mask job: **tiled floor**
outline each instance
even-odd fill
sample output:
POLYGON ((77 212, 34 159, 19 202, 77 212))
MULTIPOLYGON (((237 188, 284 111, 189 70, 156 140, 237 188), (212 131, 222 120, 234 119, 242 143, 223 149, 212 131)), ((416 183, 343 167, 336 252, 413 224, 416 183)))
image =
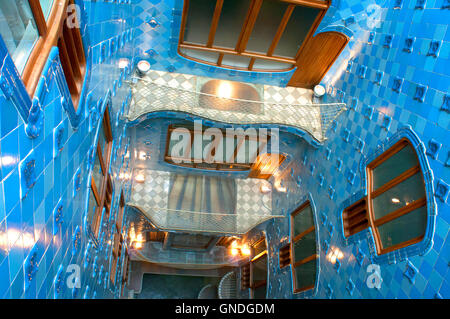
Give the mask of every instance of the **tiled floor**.
POLYGON ((217 286, 221 278, 211 277, 203 277, 187 276, 169 275, 149 274, 145 274, 143 280, 142 289, 141 293, 136 295, 136 299, 196 299, 201 289, 207 285, 211 284, 217 286))

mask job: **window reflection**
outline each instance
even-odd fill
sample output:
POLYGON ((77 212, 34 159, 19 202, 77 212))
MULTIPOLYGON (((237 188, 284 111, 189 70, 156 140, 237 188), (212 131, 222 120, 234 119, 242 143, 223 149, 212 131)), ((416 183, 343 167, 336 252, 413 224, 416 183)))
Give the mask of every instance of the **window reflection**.
POLYGON ((28 1, 24 0, 8 1, 2 0, 0 3, 0 33, 13 60, 19 72, 22 73, 31 52, 39 37, 39 35, 35 21, 29 5, 28 1))

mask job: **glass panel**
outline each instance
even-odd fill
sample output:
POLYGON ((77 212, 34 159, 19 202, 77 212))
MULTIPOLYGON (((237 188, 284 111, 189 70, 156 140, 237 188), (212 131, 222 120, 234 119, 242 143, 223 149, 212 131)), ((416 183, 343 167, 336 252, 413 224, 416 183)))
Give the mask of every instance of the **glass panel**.
POLYGON ((39 35, 35 21, 29 5, 28 1, 8 1, 2 0, 0 3, 0 33, 13 60, 19 72, 22 73, 32 50, 39 37, 39 35))
POLYGON ((214 46, 217 46, 231 48, 235 48, 237 44, 239 36, 247 14, 250 4, 250 0, 225 0, 222 9, 221 14, 215 36, 214 42, 214 46))
POLYGON ((316 271, 316 260, 313 260, 309 262, 301 265, 300 265, 295 268, 296 284, 296 289, 301 289, 306 287, 313 286, 315 285, 316 271))
POLYGON ((404 242, 424 235, 426 230, 427 224, 427 210, 426 206, 419 208, 388 223, 381 225, 378 229, 383 248, 387 248, 394 245, 399 244, 404 242))
POLYGON ((95 212, 97 207, 97 203, 95 199, 93 191, 91 190, 89 194, 89 204, 87 217, 87 221, 90 223, 92 223, 94 219, 95 212))
POLYGON ((315 254, 316 252, 316 242, 315 233, 314 231, 302 237, 299 241, 298 241, 294 243, 294 262, 300 261, 315 254))
POLYGON ((315 20, 317 16, 321 10, 320 9, 300 6, 296 6, 292 14, 280 40, 274 52, 273 56, 281 56, 293 58, 295 57, 297 52, 305 39, 315 20))
POLYGON ((261 240, 261 241, 254 245, 253 248, 253 256, 256 256, 266 250, 266 244, 265 240, 261 240))
POLYGON ((417 165, 418 161, 414 150, 409 146, 407 146, 401 150, 381 164, 373 170, 373 190, 375 190, 401 174, 410 168, 417 165))
POLYGON ((263 285, 257 288, 253 289, 253 299, 266 299, 266 285, 263 285))
POLYGON ((98 192, 100 193, 101 191, 103 176, 105 175, 103 175, 101 167, 100 162, 98 155, 96 155, 94 165, 92 171, 92 177, 94 180, 98 192))
POLYGON ((243 68, 248 69, 249 63, 250 63, 250 59, 249 57, 233 55, 224 55, 224 57, 222 61, 222 65, 227 66, 239 68, 243 68))
POLYGON ((208 38, 210 28, 212 19, 216 4, 216 1, 206 0, 190 0, 189 5, 184 36, 184 41, 192 43, 201 44, 206 45, 208 38))
POLYGON ((267 280, 267 254, 265 254, 253 262, 252 263, 252 272, 253 270, 252 276, 253 284, 258 282, 260 281, 267 280))
POLYGON ((292 69, 294 65, 286 63, 275 61, 260 59, 256 59, 254 64, 253 66, 253 70, 280 70, 280 71, 292 69))
POLYGON ((54 0, 39 0, 44 16, 47 22, 54 0))
POLYGON ((98 145, 100 145, 102 152, 103 159, 106 163, 107 161, 107 157, 106 159, 107 154, 106 145, 106 138, 104 130, 104 127, 103 122, 99 130, 98 137, 98 145))
POLYGON ((419 172, 406 180, 380 195, 372 200, 373 209, 376 220, 404 206, 409 204, 415 200, 425 197, 425 193, 423 180, 420 172, 419 172))
POLYGON ((192 58, 216 64, 218 60, 219 56, 219 53, 214 52, 210 52, 199 50, 188 49, 180 48, 180 52, 185 55, 192 58))
POLYGON ((276 0, 264 0, 260 10, 255 24, 247 45, 246 50, 265 54, 268 50, 271 44, 288 5, 287 3, 276 0))
POLYGON ((294 226, 294 232, 293 237, 295 237, 303 232, 312 226, 314 226, 313 214, 310 206, 308 204, 308 206, 304 208, 301 212, 294 216, 293 220, 294 226))

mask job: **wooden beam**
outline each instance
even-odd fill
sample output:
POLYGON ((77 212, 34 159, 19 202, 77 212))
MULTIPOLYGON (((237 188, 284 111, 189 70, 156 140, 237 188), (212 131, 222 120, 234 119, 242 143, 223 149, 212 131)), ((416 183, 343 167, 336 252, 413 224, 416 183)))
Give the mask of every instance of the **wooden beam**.
POLYGON ((212 20, 209 34, 207 43, 207 47, 212 47, 214 40, 215 35, 218 25, 224 0, 217 0, 215 9, 212 20))
POLYGON ((285 2, 296 5, 315 8, 326 10, 329 6, 330 5, 329 1, 313 0, 281 0, 279 1, 285 2))
POLYGON ((290 4, 287 8, 284 14, 276 33, 274 38, 267 52, 268 57, 269 56, 273 56, 272 55, 278 44, 282 36, 291 16, 295 8, 295 5, 290 4))
POLYGON ((236 49, 237 52, 242 53, 246 48, 249 39, 252 32, 258 16, 260 10, 263 2, 263 0, 254 0, 252 5, 249 10, 249 14, 247 17, 246 22, 245 22, 241 31, 241 35, 237 44, 236 49))
POLYGON ((261 59, 272 61, 280 62, 288 64, 294 64, 297 62, 295 59, 280 57, 276 57, 268 56, 263 54, 246 52, 240 52, 242 53, 237 52, 232 49, 220 48, 213 47, 209 48, 205 46, 189 43, 183 43, 179 45, 180 48, 197 50, 211 52, 228 54, 232 55, 243 56, 252 58, 261 59))

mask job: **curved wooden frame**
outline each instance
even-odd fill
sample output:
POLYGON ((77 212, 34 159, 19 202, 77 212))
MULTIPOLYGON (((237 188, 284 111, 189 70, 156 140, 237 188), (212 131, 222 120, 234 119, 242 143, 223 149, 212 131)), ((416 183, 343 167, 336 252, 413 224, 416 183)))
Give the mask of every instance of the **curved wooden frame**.
POLYGON ((178 54, 184 58, 209 65, 225 68, 245 71, 268 72, 285 72, 293 70, 300 63, 299 58, 305 47, 309 46, 312 38, 330 5, 330 1, 306 0, 280 0, 280 1, 289 3, 269 48, 265 54, 246 51, 246 47, 257 19, 263 0, 254 0, 250 3, 246 18, 244 22, 235 48, 233 49, 213 46, 214 39, 223 5, 223 0, 217 0, 215 10, 213 15, 206 45, 201 45, 185 42, 184 37, 189 5, 189 0, 184 1, 180 32, 178 50, 178 54), (289 58, 278 56, 272 56, 280 40, 292 14, 296 6, 316 8, 321 10, 317 16, 308 33, 294 58, 289 58), (219 57, 216 63, 206 61, 188 56, 180 51, 181 48, 199 50, 218 53, 219 57), (250 59, 249 66, 246 68, 223 65, 222 61, 225 54, 249 57, 250 59), (253 69, 256 59, 275 61, 293 65, 283 69, 253 69))
MULTIPOLYGON (((315 277, 314 284, 310 286, 301 287, 297 287, 297 282, 296 278, 297 276, 295 268, 299 266, 314 260, 318 259, 317 251, 316 253, 296 262, 295 259, 295 255, 294 244, 299 241, 305 236, 312 232, 316 233, 315 232, 315 225, 313 220, 313 225, 301 233, 292 238, 290 245, 290 260, 292 275, 293 285, 294 289, 294 293, 298 293, 313 289, 314 289, 316 281, 316 276, 315 277)), ((308 200, 301 205, 291 213, 290 218, 290 228, 291 236, 295 235, 294 234, 294 218, 298 215, 303 212, 304 208, 311 207, 311 202, 308 200)), ((316 273, 317 275, 317 261, 316 263, 316 273)))
POLYGON ((28 59, 22 74, 22 79, 29 95, 33 96, 35 92, 51 50, 53 47, 58 46, 62 65, 67 83, 71 94, 74 107, 76 112, 86 72, 86 59, 79 28, 68 28, 65 23, 68 16, 67 10, 69 5, 75 4, 73 0, 54 0, 50 14, 47 21, 46 21, 41 8, 39 0, 28 0, 39 32, 40 36, 28 59))
MULTIPOLYGON (((421 198, 409 204, 389 213, 381 218, 376 219, 373 210, 372 200, 380 195, 396 186, 410 177, 420 172, 421 172, 419 159, 415 151, 414 152, 417 163, 418 164, 400 174, 385 184, 379 187, 375 191, 373 188, 373 170, 398 152, 406 147, 411 147, 414 151, 414 149, 410 142, 406 139, 401 139, 401 140, 388 149, 384 153, 369 164, 366 169, 367 175, 367 208, 369 223, 372 229, 374 235, 375 243, 377 250, 380 255, 418 243, 424 238, 424 234, 416 238, 385 248, 383 246, 378 229, 379 226, 392 221, 413 211, 414 210, 427 205, 426 197, 421 198)), ((423 174, 421 174, 424 192, 426 194, 423 178, 423 174)))
POLYGON ((423 240, 425 234, 398 244, 387 247, 383 247, 378 228, 383 225, 407 214, 421 207, 427 206, 427 201, 426 196, 422 198, 418 199, 407 205, 403 206, 396 210, 390 212, 384 216, 376 219, 373 208, 373 199, 377 197, 408 179, 416 174, 420 173, 423 185, 424 193, 426 193, 425 183, 423 174, 421 170, 419 157, 410 141, 406 138, 402 138, 366 166, 367 186, 367 196, 353 203, 343 210, 344 232, 347 236, 351 236, 369 227, 372 229, 376 250, 379 255, 383 255, 402 248, 413 245, 423 240), (373 188, 373 170, 405 147, 411 147, 414 151, 417 164, 403 172, 376 189, 373 188), (350 224, 346 221, 350 218, 368 221, 350 230, 350 224), (353 211, 356 206, 358 208, 353 211))

